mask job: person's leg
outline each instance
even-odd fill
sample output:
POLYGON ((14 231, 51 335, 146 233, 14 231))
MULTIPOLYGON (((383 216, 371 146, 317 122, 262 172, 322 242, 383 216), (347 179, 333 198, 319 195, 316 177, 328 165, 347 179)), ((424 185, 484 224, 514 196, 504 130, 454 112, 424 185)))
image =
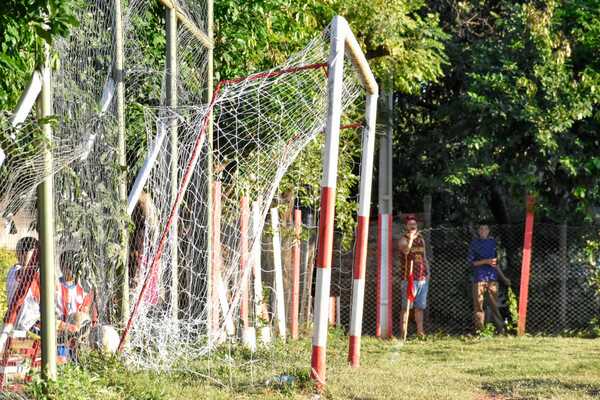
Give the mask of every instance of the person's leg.
POLYGON ((475 330, 478 331, 482 330, 484 325, 484 319, 485 317, 483 305, 484 295, 484 282, 473 282, 473 292, 474 324, 475 330))
POLYGON ((504 325, 499 311, 498 304, 498 285, 496 281, 488 282, 487 289, 490 306, 492 313, 492 317, 498 331, 498 332, 503 333, 504 331, 504 325))
POLYGON ((421 337, 425 335, 424 324, 423 325, 424 315, 424 311, 427 305, 428 281, 419 281, 414 283, 416 288, 414 309, 415 315, 415 319, 417 331, 417 335, 421 337))

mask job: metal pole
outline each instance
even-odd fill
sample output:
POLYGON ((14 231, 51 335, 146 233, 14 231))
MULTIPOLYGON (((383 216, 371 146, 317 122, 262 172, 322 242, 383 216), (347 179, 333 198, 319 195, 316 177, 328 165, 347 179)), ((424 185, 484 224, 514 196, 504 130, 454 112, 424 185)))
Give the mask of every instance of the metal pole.
MULTIPOLYGON (((175 10, 171 8, 166 8, 166 15, 167 51, 166 58, 166 105, 173 111, 177 106, 177 15, 175 10)), ((179 281, 178 274, 178 212, 173 219, 170 236, 171 280, 170 301, 173 321, 178 319, 178 285, 179 281)), ((175 203, 177 196, 179 187, 178 182, 178 145, 177 122, 173 114, 169 120, 171 165, 170 163, 171 195, 171 204, 175 203)))
MULTIPOLYGON (((121 168, 121 174, 118 187, 120 203, 125 207, 128 205, 127 181, 127 174, 125 118, 125 101, 123 76, 124 60, 124 52, 122 15, 121 0, 115 0, 114 7, 115 7, 114 26, 115 58, 113 73, 113 79, 116 84, 117 130, 118 128, 118 161, 121 168)), ((128 241, 128 232, 127 225, 123 222, 121 228, 121 253, 120 258, 122 271, 121 294, 121 317, 124 326, 129 318, 129 294, 128 241)))
POLYGON ((365 282, 365 275, 367 264, 367 260, 372 183, 373 161, 374 156, 377 95, 368 95, 366 103, 366 118, 367 124, 363 131, 363 137, 361 149, 361 168, 360 177, 358 221, 354 254, 353 275, 352 304, 349 334, 349 347, 348 360, 354 369, 360 365, 360 352, 363 318, 363 313, 365 282))
MULTIPOLYGON (((213 215, 213 210, 211 206, 213 203, 213 194, 212 190, 214 177, 213 174, 213 119, 212 110, 208 110, 210 111, 207 132, 207 144, 208 148, 207 161, 207 221, 212 221, 213 215)), ((214 289, 212 286, 212 271, 214 267, 211 264, 213 249, 213 226, 209 223, 207 227, 207 254, 206 258, 207 262, 207 273, 208 291, 207 289, 208 299, 212 299, 212 292, 214 289)), ((213 77, 214 73, 213 54, 212 46, 207 48, 207 104, 210 104, 213 96, 213 77)), ((213 41, 213 0, 207 0, 207 35, 211 44, 213 41)), ((210 300, 207 305, 207 311, 210 321, 214 312, 214 305, 210 300)), ((209 340, 213 336, 209 328, 209 340)))
MULTIPOLYGON (((55 303, 54 230, 54 216, 53 177, 52 172, 53 162, 52 153, 49 146, 44 146, 44 173, 46 177, 38 189, 38 197, 40 252, 40 267, 41 271, 40 278, 41 287, 40 300, 42 333, 41 338, 42 366, 42 374, 45 379, 55 380, 57 372, 56 365, 56 336, 55 303)), ((44 65, 42 69, 42 90, 38 102, 41 118, 52 116, 51 78, 50 61, 50 49, 48 44, 44 42, 44 65)), ((44 123, 42 127, 45 138, 50 141, 52 137, 52 129, 48 123, 44 123)))

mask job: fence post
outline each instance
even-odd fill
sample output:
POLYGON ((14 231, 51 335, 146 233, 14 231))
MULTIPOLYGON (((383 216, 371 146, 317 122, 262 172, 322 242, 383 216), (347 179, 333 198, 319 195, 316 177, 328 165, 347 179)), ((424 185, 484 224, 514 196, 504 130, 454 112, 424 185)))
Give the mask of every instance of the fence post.
POLYGON ((378 188, 379 204, 378 227, 378 249, 377 298, 376 331, 376 337, 390 337, 392 333, 392 265, 392 231, 393 227, 392 212, 392 186, 391 182, 392 168, 392 134, 391 117, 392 107, 391 94, 386 94, 388 118, 386 135, 380 136, 379 161, 379 184, 378 188))
MULTIPOLYGON (((41 315, 41 337, 42 371, 43 378, 50 380, 55 380, 57 375, 56 360, 56 331, 55 308, 55 267, 54 262, 55 258, 54 233, 54 194, 53 181, 54 177, 52 173, 53 159, 50 146, 46 145, 44 149, 44 173, 46 177, 38 187, 39 232, 40 244, 40 271, 41 297, 40 301, 41 315)), ((43 46, 44 56, 44 64, 42 68, 42 89, 38 101, 41 118, 52 116, 51 70, 50 65, 50 46, 45 42, 43 46)), ((52 141, 52 128, 47 120, 42 126, 43 132, 46 139, 52 141)))
POLYGON ((247 196, 242 196, 240 206, 240 276, 242 276, 242 283, 241 288, 242 292, 240 310, 240 317, 242 321, 243 331, 249 327, 248 309, 249 301, 249 274, 248 279, 244 279, 244 273, 245 275, 248 264, 249 257, 248 250, 248 241, 249 209, 249 200, 247 196))
POLYGON ((567 301, 567 285, 568 263, 567 229, 567 223, 565 222, 561 223, 559 227, 560 231, 559 235, 560 263, 560 302, 560 319, 562 328, 566 330, 567 323, 566 319, 567 301))
POLYGON ((521 273, 521 277, 519 297, 519 310, 518 331, 518 335, 521 336, 525 334, 527 308, 531 258, 533 230, 534 217, 535 199, 532 195, 527 195, 527 208, 525 228, 521 273))
POLYGON ((285 310, 282 263, 281 256, 281 242, 279 228, 279 216, 277 208, 271 208, 271 222, 273 233, 273 252, 274 262, 275 284, 276 310, 276 314, 278 326, 278 332, 280 337, 285 341, 286 335, 286 323, 285 310))
POLYGON ((293 245, 293 257, 292 290, 291 313, 291 333, 292 339, 298 339, 298 324, 299 302, 300 278, 300 251, 301 229, 301 210, 295 208, 294 213, 294 233, 295 233, 293 245))
POLYGON ((312 278, 314 267, 314 261, 313 256, 314 250, 314 246, 312 241, 313 217, 312 211, 309 211, 306 218, 306 222, 308 229, 308 237, 303 246, 304 250, 302 253, 303 255, 303 269, 304 273, 303 286, 303 293, 301 303, 301 315, 306 326, 308 326, 311 320, 311 304, 312 278))

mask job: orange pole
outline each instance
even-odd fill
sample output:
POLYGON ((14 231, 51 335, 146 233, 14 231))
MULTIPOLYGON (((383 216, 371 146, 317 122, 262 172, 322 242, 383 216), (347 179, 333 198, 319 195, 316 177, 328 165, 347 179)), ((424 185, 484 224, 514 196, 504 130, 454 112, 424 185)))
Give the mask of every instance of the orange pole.
POLYGON ((535 198, 531 195, 527 195, 527 210, 525 227, 521 274, 520 290, 519 297, 519 308, 518 331, 518 335, 521 336, 525 334, 526 321, 528 297, 528 292, 530 273, 531 256, 534 218, 535 198))

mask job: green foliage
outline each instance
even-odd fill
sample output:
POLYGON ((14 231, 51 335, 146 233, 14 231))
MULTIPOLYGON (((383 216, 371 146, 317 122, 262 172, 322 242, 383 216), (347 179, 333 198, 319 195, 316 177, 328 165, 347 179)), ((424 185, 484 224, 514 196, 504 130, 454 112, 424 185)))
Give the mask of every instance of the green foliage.
POLYGON ((505 328, 506 328, 506 333, 511 334, 517 334, 517 323, 519 318, 518 309, 518 301, 517 297, 511 287, 507 287, 507 302, 509 314, 509 318, 508 323, 505 328))
POLYGON ((17 261, 16 256, 14 251, 0 249, 0 315, 4 315, 4 313, 8 307, 5 288, 6 284, 7 275, 9 270, 17 261))
POLYGON ((32 72, 41 62, 41 45, 44 41, 51 44, 56 37, 65 37, 69 32, 70 28, 78 25, 75 13, 79 0, 5 0, 0 6, 0 74, 3 78, 0 82, 0 110, 10 110, 14 108, 25 86, 29 82, 32 72))

